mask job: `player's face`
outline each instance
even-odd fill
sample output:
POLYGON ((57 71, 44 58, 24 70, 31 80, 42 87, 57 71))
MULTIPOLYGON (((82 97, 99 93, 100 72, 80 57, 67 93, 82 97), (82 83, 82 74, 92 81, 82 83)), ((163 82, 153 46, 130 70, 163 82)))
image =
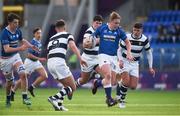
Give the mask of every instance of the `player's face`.
POLYGON ((115 19, 110 22, 112 29, 117 29, 120 25, 120 19, 115 19))
POLYGON ((93 24, 93 28, 96 29, 103 24, 102 23, 101 21, 94 21, 93 24))
POLYGON ((41 30, 38 30, 34 35, 35 38, 39 40, 41 39, 42 34, 41 30))
POLYGON ((9 23, 10 26, 14 31, 17 27, 18 29, 19 24, 19 20, 18 19, 14 19, 13 21, 9 23))
POLYGON ((133 29, 133 34, 136 38, 140 37, 142 33, 142 29, 134 28, 133 29))

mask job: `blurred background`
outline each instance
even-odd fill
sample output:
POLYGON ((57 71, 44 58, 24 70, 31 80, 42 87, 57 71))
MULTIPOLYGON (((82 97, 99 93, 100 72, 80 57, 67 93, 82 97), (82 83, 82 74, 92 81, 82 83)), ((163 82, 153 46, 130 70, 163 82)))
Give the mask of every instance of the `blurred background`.
MULTIPOLYGON (((6 17, 8 13, 12 12, 17 13, 21 17, 20 26, 24 37, 29 41, 33 38, 32 30, 36 27, 42 27, 42 36, 43 50, 41 55, 45 58, 47 54, 46 47, 50 37, 55 33, 54 26, 54 22, 59 19, 64 19, 67 23, 67 30, 73 34, 75 38, 75 41, 79 49, 82 51, 82 43, 83 35, 85 31, 91 24, 93 17, 97 14, 101 14, 105 19, 106 23, 108 16, 112 11, 116 11, 122 16, 121 25, 124 30, 131 33, 132 26, 136 21, 144 23, 144 34, 150 39, 152 50, 153 48, 154 65, 156 72, 155 78, 151 77, 151 76, 148 72, 148 64, 145 53, 143 53, 140 63, 140 79, 138 87, 140 89, 154 89, 167 90, 180 89, 180 1, 178 0, 113 0, 0 0, 0 27, 3 28, 7 26, 6 17)), ((76 56, 72 54, 72 52, 68 50, 67 58, 67 62, 76 80, 80 75, 80 70, 79 63, 76 56)), ((41 87, 58 87, 57 83, 53 79, 50 74, 49 77, 45 82, 41 84, 41 87)), ((0 71, 0 87, 4 87, 5 79, 0 71)), ((29 84, 38 76, 34 72, 29 80, 29 84)), ((91 85, 90 82, 83 87, 88 87, 91 85)), ((22 57, 25 58, 26 52, 23 52, 22 57)), ((18 79, 17 75, 15 79, 18 79)), ((46 67, 46 64, 43 65, 46 67)))

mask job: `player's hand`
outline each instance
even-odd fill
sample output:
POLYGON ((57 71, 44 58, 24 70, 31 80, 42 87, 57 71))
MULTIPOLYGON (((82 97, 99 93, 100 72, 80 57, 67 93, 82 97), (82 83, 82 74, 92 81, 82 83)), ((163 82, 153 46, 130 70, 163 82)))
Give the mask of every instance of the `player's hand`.
POLYGON ((124 64, 122 60, 119 60, 119 67, 122 69, 124 66, 124 64))
POLYGON ((23 45, 29 47, 27 48, 32 48, 30 47, 34 46, 27 41, 25 41, 24 40, 23 45))
POLYGON ((149 68, 150 75, 151 73, 154 78, 155 76, 155 70, 153 68, 149 68))
POLYGON ((127 53, 127 57, 126 55, 127 60, 132 61, 136 60, 135 59, 132 55, 131 53, 127 53))
POLYGON ((87 64, 86 61, 85 62, 82 58, 80 61, 80 63, 82 66, 86 66, 87 68, 87 64))
POLYGON ((20 51, 24 51, 28 49, 28 47, 29 46, 23 45, 21 46, 20 47, 20 51))
POLYGON ((83 39, 83 48, 91 48, 93 43, 92 40, 93 42, 92 38, 88 37, 87 37, 83 39))
POLYGON ((38 60, 41 62, 46 62, 48 60, 45 58, 39 58, 38 60))
POLYGON ((35 46, 31 46, 32 49, 37 52, 40 52, 39 48, 38 48, 35 46))

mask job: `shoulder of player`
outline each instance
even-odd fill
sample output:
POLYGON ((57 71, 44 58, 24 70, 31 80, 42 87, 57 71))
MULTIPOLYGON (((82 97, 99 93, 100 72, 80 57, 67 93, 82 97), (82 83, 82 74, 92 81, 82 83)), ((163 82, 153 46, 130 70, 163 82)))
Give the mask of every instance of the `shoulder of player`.
POLYGON ((148 37, 143 34, 142 35, 141 39, 144 41, 149 41, 148 37))
POLYGON ((92 26, 90 27, 86 30, 85 34, 91 34, 95 31, 92 26))
POLYGON ((108 28, 108 25, 104 23, 99 27, 96 29, 99 30, 100 30, 100 31, 108 28))
POLYGON ((8 34, 9 30, 6 28, 5 28, 0 32, 1 36, 3 34, 8 34))
POLYGON ((18 27, 16 30, 16 33, 21 34, 23 33, 21 31, 18 27))
POLYGON ((71 36, 72 38, 73 35, 68 32, 61 32, 57 33, 51 37, 50 36, 50 40, 54 39, 57 38, 55 39, 62 38, 69 38, 71 36))

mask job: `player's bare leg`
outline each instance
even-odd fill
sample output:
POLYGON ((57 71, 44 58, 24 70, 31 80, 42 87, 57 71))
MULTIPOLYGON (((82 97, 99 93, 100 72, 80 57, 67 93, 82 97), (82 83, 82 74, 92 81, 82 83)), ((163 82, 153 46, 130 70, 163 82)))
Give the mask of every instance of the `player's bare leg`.
MULTIPOLYGON (((97 91, 98 88, 103 86, 102 83, 102 78, 97 78, 99 79, 94 79, 92 89, 92 94, 95 95, 97 91)), ((102 77, 103 75, 103 74, 99 66, 98 65, 95 69, 96 73, 97 71, 102 77)))
POLYGON ((16 81, 15 84, 11 89, 11 101, 14 101, 14 96, 17 89, 21 88, 21 79, 20 79, 16 81))
POLYGON ((136 89, 138 84, 139 78, 134 76, 130 76, 129 88, 133 89, 132 90, 136 89))
POLYGON ((31 101, 29 100, 27 96, 27 92, 28 82, 26 72, 25 74, 25 69, 22 62, 18 62, 14 65, 18 73, 19 77, 21 80, 21 86, 22 92, 23 104, 26 104, 27 106, 31 105, 31 101))
POLYGON ((28 90, 33 97, 35 97, 34 90, 33 92, 34 88, 35 88, 39 86, 40 84, 41 83, 46 80, 48 76, 46 71, 43 67, 35 70, 39 73, 40 76, 33 82, 34 83, 30 85, 32 86, 29 86, 28 90))
POLYGON ((108 107, 113 106, 117 103, 111 96, 111 89, 112 91, 111 82, 111 76, 112 76, 111 72, 111 68, 109 64, 104 64, 103 66, 102 64, 101 70, 104 76, 104 79, 102 81, 103 86, 105 90, 106 98, 106 102, 108 106, 108 107))

